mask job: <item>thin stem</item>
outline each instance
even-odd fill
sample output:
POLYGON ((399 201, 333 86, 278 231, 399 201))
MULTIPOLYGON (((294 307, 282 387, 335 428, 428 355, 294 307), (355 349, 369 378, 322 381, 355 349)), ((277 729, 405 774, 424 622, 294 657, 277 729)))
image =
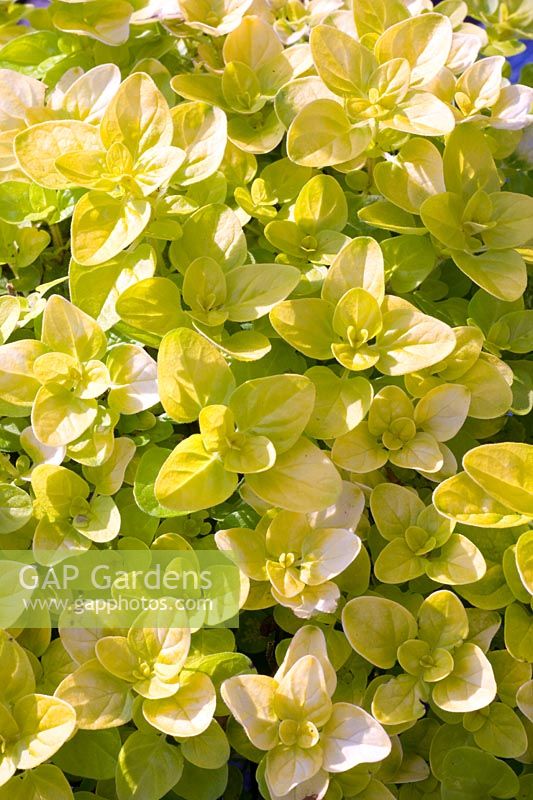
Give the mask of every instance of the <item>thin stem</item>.
POLYGON ((61 250, 64 246, 64 242, 62 233, 59 224, 51 224, 49 228, 53 244, 56 250, 61 250))

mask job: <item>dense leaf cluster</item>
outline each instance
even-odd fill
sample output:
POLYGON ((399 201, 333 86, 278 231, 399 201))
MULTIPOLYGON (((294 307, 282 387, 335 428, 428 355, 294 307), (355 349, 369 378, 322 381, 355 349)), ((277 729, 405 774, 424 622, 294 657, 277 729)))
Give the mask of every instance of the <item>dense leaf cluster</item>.
MULTIPOLYGON (((141 616, 130 629, 117 628, 106 614, 92 629, 54 626, 44 611, 40 627, 0 630, 0 800, 252 800, 436 800, 532 799, 533 793, 533 446, 527 443, 528 416, 533 406, 533 324, 527 273, 533 261, 531 174, 533 89, 509 82, 509 58, 533 35, 533 11, 527 0, 285 0, 55 0, 44 9, 0 0, 0 527, 2 551, 28 550, 43 569, 99 550, 154 550, 222 551, 239 567, 241 590, 239 628, 155 626, 141 616)), ((6 571, 0 585, 2 599, 13 590, 6 571)))

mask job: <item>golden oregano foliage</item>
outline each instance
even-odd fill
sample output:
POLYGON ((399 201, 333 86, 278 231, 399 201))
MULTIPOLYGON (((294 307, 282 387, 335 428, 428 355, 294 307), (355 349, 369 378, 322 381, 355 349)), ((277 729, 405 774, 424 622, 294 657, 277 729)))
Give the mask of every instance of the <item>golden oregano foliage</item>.
POLYGON ((0 800, 273 800, 480 800, 533 797, 533 446, 526 441, 533 402, 533 325, 528 278, 533 258, 531 70, 526 66, 522 84, 510 82, 510 61, 533 35, 530 0, 243 0, 53 0, 36 7, 0 0, 0 544, 0 608, 20 600, 9 552, 27 551, 36 572, 110 553, 180 551, 192 558, 223 553, 239 572, 239 625, 233 630, 140 615, 128 629, 102 611, 89 629, 42 613, 31 626, 12 619, 0 636, 0 800))

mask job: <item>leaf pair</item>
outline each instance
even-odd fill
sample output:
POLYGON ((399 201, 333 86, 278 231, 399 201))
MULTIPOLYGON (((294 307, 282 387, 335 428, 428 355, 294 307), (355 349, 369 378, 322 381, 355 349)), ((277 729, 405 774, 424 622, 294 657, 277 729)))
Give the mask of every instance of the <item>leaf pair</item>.
POLYGON ((320 298, 307 298, 286 301, 278 304, 270 313, 271 322, 277 333, 296 349, 315 360, 328 360, 333 356, 347 369, 357 371, 374 366, 383 373, 389 375, 400 375, 424 368, 449 355, 454 346, 454 335, 446 325, 421 313, 410 304, 384 295, 383 255, 377 242, 369 237, 359 237, 346 244, 334 259, 323 283, 320 298))
POLYGON ((120 513, 114 501, 110 496, 94 494, 89 501, 89 484, 74 472, 64 467, 47 464, 42 464, 35 467, 31 476, 31 483, 35 498, 34 513, 38 520, 33 542, 34 553, 39 563, 48 564, 55 564, 74 553, 81 553, 90 548, 91 542, 104 543, 113 540, 118 534, 121 523, 120 513))
MULTIPOLYGON (((499 176, 487 141, 481 132, 470 126, 460 126, 448 138, 443 157, 434 145, 424 139, 413 139, 403 146, 398 154, 378 164, 375 173, 376 185, 383 196, 407 213, 420 215, 423 224, 445 253, 450 254, 457 266, 472 280, 495 297, 507 301, 516 300, 523 293, 526 281, 525 263, 516 250, 529 239, 528 220, 531 216, 531 200, 527 195, 510 192, 500 192, 499 176)), ((364 210, 364 216, 368 221, 377 223, 383 208, 373 217, 374 206, 364 210)), ((392 228, 403 232, 402 226, 392 228)))
POLYGON ((15 144, 17 159, 28 176, 41 185, 51 188, 80 186, 92 189, 76 205, 72 225, 72 246, 74 260, 85 266, 93 266, 114 257, 142 233, 151 216, 151 205, 145 198, 170 179, 184 161, 184 151, 171 145, 173 137, 173 124, 168 104, 149 76, 143 73, 135 73, 125 80, 108 104, 98 127, 88 122, 71 120, 42 122, 29 128, 17 137, 15 144))
POLYGON ((527 444, 509 443, 481 445, 469 451, 463 458, 463 466, 465 471, 445 481, 434 492, 434 502, 437 509, 448 517, 469 525, 499 528, 513 527, 526 524, 533 516, 531 477, 532 471, 533 447, 527 444))
POLYGON ((318 784, 324 792, 329 782, 329 773, 344 772, 361 763, 370 763, 382 760, 390 750, 390 742, 386 733, 365 711, 348 703, 332 703, 331 698, 336 682, 334 672, 328 659, 324 636, 318 628, 304 625, 292 639, 284 659, 274 678, 266 676, 244 675, 227 679, 222 686, 222 696, 254 745, 261 750, 268 750, 265 760, 265 779, 273 798, 281 798, 299 786, 299 791, 313 790, 318 784))
POLYGON ((397 386, 389 385, 379 391, 372 402, 368 415, 368 421, 362 422, 352 430, 336 439, 332 451, 332 460, 341 468, 360 473, 381 469, 388 461, 401 468, 415 469, 428 474, 429 478, 443 468, 455 470, 455 460, 443 443, 455 436, 461 428, 468 413, 470 399, 468 391, 462 385, 444 384, 431 390, 421 398, 415 407, 405 392, 397 386))
POLYGON ((461 534, 453 532, 455 524, 438 513, 433 505, 425 506, 414 492, 404 487, 393 484, 381 483, 372 491, 370 506, 376 525, 380 533, 388 542, 379 553, 374 565, 374 571, 377 579, 385 583, 401 583, 427 574, 429 578, 443 584, 461 584, 472 583, 482 578, 486 570, 484 558, 476 546, 461 534))
POLYGON ((361 546, 359 538, 346 529, 329 527, 312 527, 305 515, 281 510, 270 523, 268 518, 263 518, 255 530, 240 528, 218 531, 215 535, 217 546, 231 557, 247 577, 264 585, 255 587, 254 592, 266 594, 265 603, 269 602, 268 595, 269 589, 275 601, 292 609, 297 616, 307 618, 319 611, 331 613, 335 610, 340 594, 338 587, 332 580, 349 566, 357 556, 361 546))
POLYGON ((0 707, 2 715, 2 735, 4 739, 4 745, 0 767, 0 783, 5 784, 17 769, 29 770, 41 764, 53 756, 73 733, 76 725, 76 715, 73 708, 66 702, 58 698, 35 692, 35 678, 31 663, 24 649, 14 640, 3 633, 0 639, 0 657, 2 666, 9 678, 4 684, 0 693, 0 707))
POLYGON ((496 684, 490 663, 478 645, 463 641, 468 638, 468 620, 464 607, 454 594, 444 589, 429 595, 420 606, 417 621, 405 607, 393 601, 379 596, 355 598, 346 605, 342 617, 344 630, 351 645, 360 655, 381 668, 388 669, 398 661, 405 672, 378 686, 373 699, 372 712, 382 724, 399 724, 418 719, 425 714, 423 703, 431 698, 439 708, 453 713, 475 711, 489 705, 496 695, 496 684))
POLYGON ((258 16, 246 16, 227 36, 222 49, 224 67, 221 75, 212 73, 176 75, 171 82, 172 87, 180 96, 193 100, 205 101, 228 112, 228 136, 231 141, 247 152, 258 153, 268 152, 280 142, 284 129, 275 114, 270 102, 280 87, 300 71, 304 71, 307 67, 305 56, 291 59, 284 49, 273 29, 258 16))
POLYGON ((445 64, 451 46, 452 30, 449 20, 441 14, 424 14, 398 23, 384 32, 375 44, 373 52, 347 34, 327 25, 314 27, 310 41, 314 62, 320 77, 330 92, 342 98, 343 106, 339 100, 320 99, 311 103, 297 114, 288 132, 288 154, 296 163, 314 167, 338 166, 342 168, 360 160, 365 152, 371 151, 373 142, 378 141, 381 129, 426 136, 444 135, 452 131, 455 125, 452 110, 434 95, 418 88, 430 81, 445 64))
POLYGON ((340 491, 340 478, 325 455, 308 441, 300 437, 310 417, 314 400, 314 385, 304 376, 283 375, 251 380, 234 389, 234 379, 221 354, 201 336, 185 329, 179 329, 165 336, 160 352, 159 369, 162 402, 166 410, 177 419, 184 421, 199 418, 201 432, 181 441, 163 465, 155 484, 155 494, 160 503, 175 511, 192 512, 222 502, 234 492, 238 483, 237 473, 247 474, 250 489, 269 502, 275 497, 273 504, 299 511, 307 494, 289 500, 288 487, 283 485, 287 478, 292 478, 295 493, 302 480, 301 471, 305 459, 312 476, 305 476, 304 484, 320 476, 325 483, 313 502, 313 508, 324 508, 332 502, 340 491))

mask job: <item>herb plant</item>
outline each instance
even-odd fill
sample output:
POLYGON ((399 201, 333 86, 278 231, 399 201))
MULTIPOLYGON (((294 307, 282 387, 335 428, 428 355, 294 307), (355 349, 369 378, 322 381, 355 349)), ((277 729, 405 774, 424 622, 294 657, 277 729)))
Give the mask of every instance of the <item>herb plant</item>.
POLYGON ((532 800, 533 791, 533 445, 528 443, 528 417, 533 406, 533 314, 528 279, 533 261, 533 90, 528 66, 520 83, 510 82, 510 61, 533 36, 533 14, 528 0, 234 0, 56 0, 35 6, 0 0, 0 599, 0 606, 12 596, 9 552, 27 551, 39 569, 54 568, 90 553, 179 551, 191 558, 223 553, 240 578, 238 626, 182 625, 141 615, 127 628, 103 612, 91 627, 75 627, 43 613, 32 625, 14 623, 0 632, 0 800, 441 800, 532 800))

